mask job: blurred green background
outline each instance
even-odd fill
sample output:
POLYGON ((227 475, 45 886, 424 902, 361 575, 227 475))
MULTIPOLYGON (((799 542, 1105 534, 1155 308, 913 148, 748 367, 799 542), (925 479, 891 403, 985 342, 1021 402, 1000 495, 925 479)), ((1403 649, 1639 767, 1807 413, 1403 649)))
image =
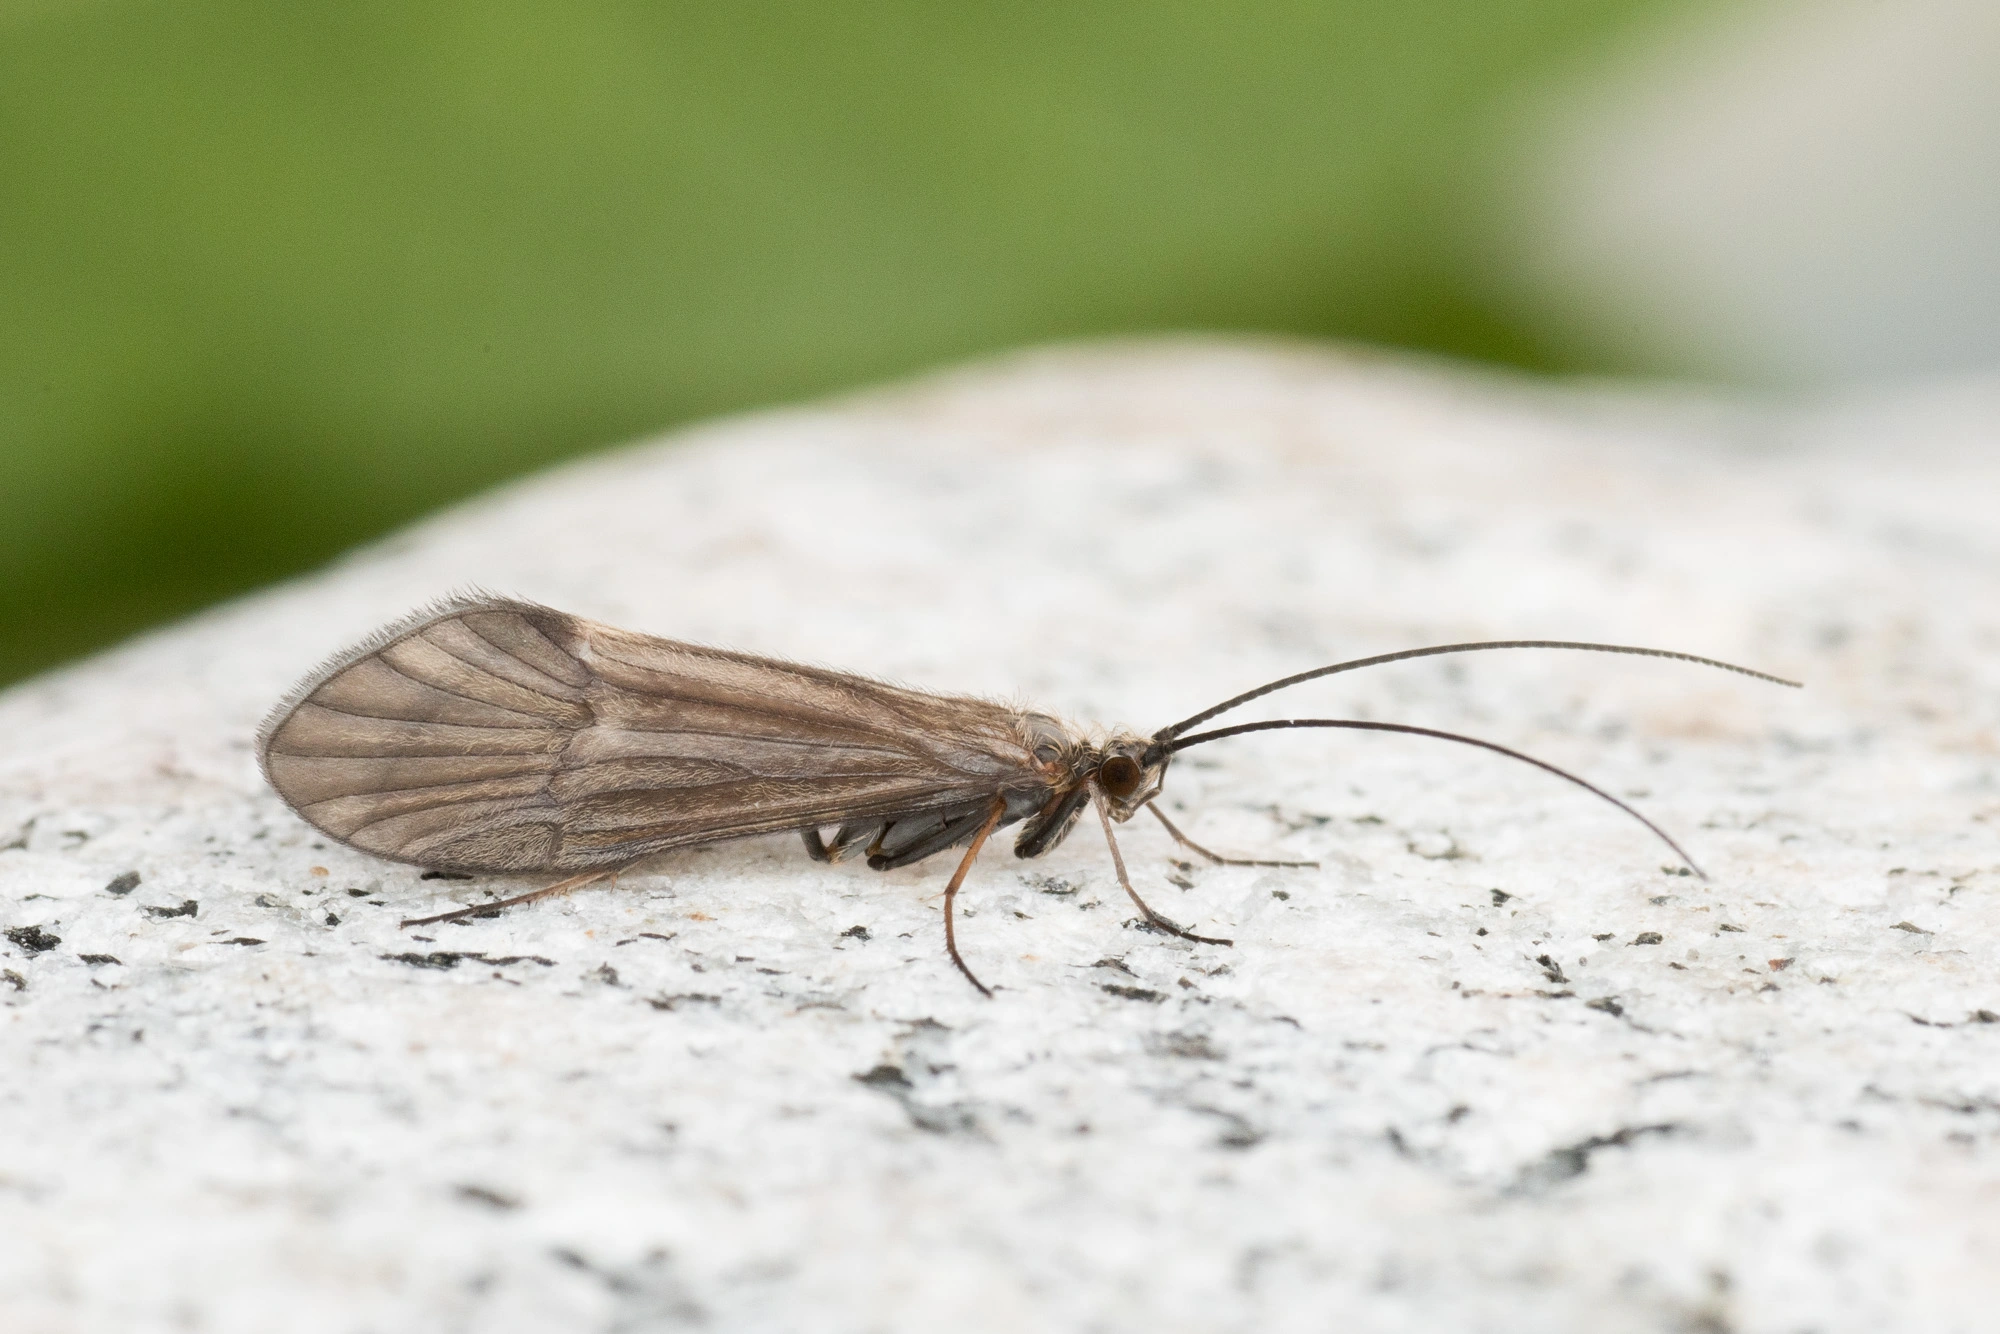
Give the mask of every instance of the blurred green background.
POLYGON ((1555 371, 1609 368, 1604 351, 1525 328, 1486 299, 1474 185, 1491 166, 1494 120, 1520 91, 1685 0, 1242 0, 1238 3, 723 4, 428 0, 295 7, 237 0, 15 0, 0 19, 0 683, 315 562, 455 497, 559 458, 708 414, 851 385, 1025 342, 1124 331, 1248 328, 1399 344, 1555 371))

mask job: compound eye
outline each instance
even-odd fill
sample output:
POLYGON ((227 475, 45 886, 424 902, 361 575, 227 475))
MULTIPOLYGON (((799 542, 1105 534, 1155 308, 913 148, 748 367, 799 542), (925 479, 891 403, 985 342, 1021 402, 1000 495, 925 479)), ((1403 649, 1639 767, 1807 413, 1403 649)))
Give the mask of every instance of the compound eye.
POLYGON ((1143 772, 1139 764, 1128 756, 1113 756, 1102 763, 1097 772, 1097 780, 1104 790, 1113 797, 1124 798, 1133 794, 1141 784, 1143 772))

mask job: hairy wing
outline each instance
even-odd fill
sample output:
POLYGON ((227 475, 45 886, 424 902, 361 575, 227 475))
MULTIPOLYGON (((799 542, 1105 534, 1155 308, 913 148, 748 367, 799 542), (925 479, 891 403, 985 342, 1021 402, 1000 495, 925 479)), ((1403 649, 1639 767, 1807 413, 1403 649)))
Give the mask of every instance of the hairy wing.
POLYGON ((577 870, 622 862, 664 849, 864 818, 944 809, 1042 784, 1008 709, 986 701, 929 695, 852 676, 634 634, 529 604, 483 599, 454 603, 394 626, 314 673, 275 711, 260 733, 259 758, 272 785, 308 822, 344 843, 393 859, 436 867, 486 871, 577 870))

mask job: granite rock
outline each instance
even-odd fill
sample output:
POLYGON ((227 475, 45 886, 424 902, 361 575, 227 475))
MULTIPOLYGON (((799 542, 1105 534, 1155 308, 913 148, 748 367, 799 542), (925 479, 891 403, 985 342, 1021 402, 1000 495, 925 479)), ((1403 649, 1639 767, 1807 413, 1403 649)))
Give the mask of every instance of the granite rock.
POLYGON ((1777 404, 1531 382, 1378 356, 1263 343, 1190 341, 1049 349, 830 403, 737 418, 586 460, 465 504, 334 565, 0 694, 0 1325, 11 1331, 728 1330, 1976 1330, 2000 1301, 2000 388, 1976 383, 1888 397, 1777 404), (1127 826, 1124 851, 1156 907, 1237 943, 1195 946, 1139 928, 1090 824, 1040 862, 989 851, 962 896, 965 952, 999 994, 982 1000, 944 959, 938 913, 946 859, 888 873, 808 862, 792 836, 664 856, 616 885, 461 925, 399 931, 398 919, 536 883, 440 880, 333 845, 260 782, 251 742, 262 713, 315 662, 415 606, 469 585, 520 595, 605 621, 1148 730, 1259 681, 1359 654, 1458 639, 1549 637, 1667 645, 1804 678, 1802 693, 1676 664, 1556 653, 1414 662, 1307 686, 1246 711, 1401 720, 1480 734, 1585 773, 1675 831, 1712 877, 1697 879, 1619 812, 1524 765, 1419 739, 1330 733, 1265 735, 1187 753, 1168 778, 1168 811, 1211 846, 1319 860, 1299 871, 1188 864, 1149 821, 1127 826))

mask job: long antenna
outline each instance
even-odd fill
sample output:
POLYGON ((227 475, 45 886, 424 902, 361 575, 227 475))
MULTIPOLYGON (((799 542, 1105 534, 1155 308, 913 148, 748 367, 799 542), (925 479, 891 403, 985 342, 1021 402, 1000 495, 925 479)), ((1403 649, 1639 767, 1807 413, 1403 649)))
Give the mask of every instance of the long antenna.
POLYGON ((1801 683, 1745 667, 1682 652, 1650 648, 1569 641, 1519 640, 1458 643, 1388 653, 1326 666, 1279 679, 1229 699, 1155 733, 1152 739, 1157 743, 1170 742, 1189 729, 1254 699, 1310 680, 1352 670, 1411 659, 1454 653, 1504 649, 1556 649, 1601 652, 1671 659, 1715 668, 1798 689, 1801 683))
POLYGON ((1605 800, 1638 821, 1666 844, 1697 875, 1708 880, 1706 873, 1678 843, 1658 825, 1629 804, 1580 777, 1547 762, 1496 743, 1464 735, 1412 725, 1358 720, 1320 719, 1286 719, 1235 725, 1200 733, 1163 744, 1156 740, 1141 763, 1150 765, 1166 755, 1198 745, 1252 732, 1299 728, 1326 728, 1388 732, 1430 737, 1482 748, 1523 762, 1561 778, 1605 800))

